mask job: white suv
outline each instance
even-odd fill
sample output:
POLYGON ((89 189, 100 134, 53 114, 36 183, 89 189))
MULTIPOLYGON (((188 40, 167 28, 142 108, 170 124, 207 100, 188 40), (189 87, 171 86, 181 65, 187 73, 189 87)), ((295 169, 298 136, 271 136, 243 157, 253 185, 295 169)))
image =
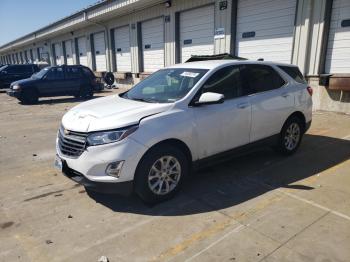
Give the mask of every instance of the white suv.
POLYGON ((76 106, 64 115, 57 139, 57 154, 55 165, 62 170, 65 175, 88 188, 105 192, 117 192, 125 194, 135 191, 144 201, 153 203, 167 199, 175 194, 192 169, 226 154, 230 154, 255 145, 268 144, 273 146, 280 152, 288 155, 294 153, 300 144, 303 135, 310 126, 312 118, 312 90, 306 83, 298 68, 292 65, 255 61, 215 60, 179 64, 157 71, 125 93, 88 101, 76 106))

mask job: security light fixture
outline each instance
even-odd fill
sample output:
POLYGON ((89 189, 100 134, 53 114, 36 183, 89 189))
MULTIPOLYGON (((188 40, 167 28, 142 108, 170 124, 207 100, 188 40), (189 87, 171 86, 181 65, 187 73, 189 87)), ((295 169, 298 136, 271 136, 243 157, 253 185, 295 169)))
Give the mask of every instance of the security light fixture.
POLYGON ((165 1, 165 3, 164 3, 166 8, 170 8, 172 4, 171 1, 172 0, 167 0, 169 1, 165 1))

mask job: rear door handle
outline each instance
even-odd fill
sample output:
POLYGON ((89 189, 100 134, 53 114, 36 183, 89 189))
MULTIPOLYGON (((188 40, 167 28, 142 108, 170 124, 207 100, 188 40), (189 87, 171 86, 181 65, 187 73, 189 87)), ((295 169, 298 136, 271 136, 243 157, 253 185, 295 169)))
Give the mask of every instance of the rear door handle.
POLYGON ((287 98, 285 97, 289 97, 289 93, 282 93, 282 97, 287 98))
POLYGON ((249 106, 249 104, 247 103, 241 103, 236 106, 240 109, 243 109, 249 106))

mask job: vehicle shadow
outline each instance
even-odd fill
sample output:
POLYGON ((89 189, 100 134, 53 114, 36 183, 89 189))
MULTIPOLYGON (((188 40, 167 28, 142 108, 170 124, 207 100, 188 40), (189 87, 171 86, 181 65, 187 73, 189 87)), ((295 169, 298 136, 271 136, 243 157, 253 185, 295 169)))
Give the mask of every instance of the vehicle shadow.
POLYGON ((299 150, 295 155, 288 157, 281 156, 270 149, 262 150, 232 159, 208 168, 199 171, 192 175, 185 184, 183 188, 174 199, 165 202, 151 207, 145 205, 135 196, 127 198, 119 196, 88 192, 89 196, 97 202, 116 212, 125 212, 156 216, 180 216, 208 212, 228 208, 239 204, 262 195, 274 189, 283 187, 295 190, 313 190, 313 186, 303 185, 300 181, 330 168, 350 158, 350 141, 329 137, 306 134, 299 150))

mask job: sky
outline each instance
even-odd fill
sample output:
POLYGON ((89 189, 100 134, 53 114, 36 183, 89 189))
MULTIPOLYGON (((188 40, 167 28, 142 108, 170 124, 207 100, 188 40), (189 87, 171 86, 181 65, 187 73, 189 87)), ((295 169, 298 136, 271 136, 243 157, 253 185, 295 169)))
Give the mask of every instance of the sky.
POLYGON ((86 7, 97 2, 97 0, 0 0, 0 46, 47 25, 86 7))

